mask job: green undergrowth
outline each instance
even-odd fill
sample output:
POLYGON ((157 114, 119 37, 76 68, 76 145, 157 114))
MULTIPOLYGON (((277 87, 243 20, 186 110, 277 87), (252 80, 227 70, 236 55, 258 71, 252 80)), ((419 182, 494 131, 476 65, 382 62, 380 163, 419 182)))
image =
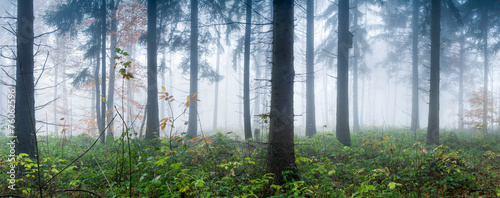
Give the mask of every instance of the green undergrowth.
MULTIPOLYGON (((297 197, 486 197, 500 196, 500 137, 494 134, 441 132, 441 145, 425 145, 425 130, 415 133, 405 130, 371 130, 352 134, 352 147, 346 147, 340 144, 332 133, 320 133, 312 138, 296 137, 296 161, 300 177, 298 181, 289 179, 287 184, 281 185, 272 185, 273 175, 266 173, 266 142, 243 142, 231 137, 232 134, 220 133, 207 137, 200 137, 188 140, 179 137, 162 138, 160 143, 154 144, 148 141, 135 139, 128 141, 126 135, 113 142, 108 142, 105 146, 99 143, 63 171, 65 167, 84 152, 95 140, 85 135, 70 138, 40 137, 40 171, 43 194, 58 197, 92 197, 92 193, 105 197, 297 197)), ((24 155, 18 155, 15 164, 19 168, 16 178, 16 190, 9 190, 7 181, 9 168, 7 138, 0 136, 0 177, 4 178, 0 184, 0 195, 11 194, 29 197, 39 197, 37 162, 24 155)))

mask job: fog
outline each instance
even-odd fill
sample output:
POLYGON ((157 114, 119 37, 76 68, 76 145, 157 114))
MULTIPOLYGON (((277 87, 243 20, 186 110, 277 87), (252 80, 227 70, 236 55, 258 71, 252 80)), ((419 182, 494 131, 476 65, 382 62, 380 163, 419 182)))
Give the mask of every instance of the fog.
MULTIPOLYGON (((358 59, 358 106, 360 131, 367 131, 379 128, 398 128, 410 130, 412 110, 412 81, 411 6, 400 2, 394 5, 387 1, 362 1, 357 8, 360 12, 359 27, 354 28, 351 20, 350 30, 356 39, 362 39, 360 57, 355 57, 352 48, 349 53, 349 118, 351 128, 353 123, 353 72, 351 64, 354 58, 358 59)), ((35 112, 39 134, 74 135, 85 133, 97 137, 98 131, 95 115, 95 86, 93 78, 95 59, 86 56, 92 36, 86 30, 96 19, 85 13, 82 20, 74 25, 76 32, 61 33, 61 29, 43 19, 68 1, 35 1, 35 20, 34 24, 35 40, 35 112)), ((233 16, 222 10, 225 17, 239 23, 228 23, 220 19, 212 19, 207 3, 201 3, 199 19, 199 62, 209 68, 200 70, 198 86, 198 134, 208 135, 217 132, 231 132, 243 138, 244 117, 243 62, 244 13, 233 16), (218 51, 220 80, 218 85, 217 122, 214 126, 216 84, 210 76, 216 71, 218 51), (226 33, 228 25, 234 29, 226 33), (221 49, 217 49, 217 39, 221 49)), ((168 10, 159 12, 158 17, 159 46, 157 57, 158 66, 165 64, 164 68, 158 68, 158 92, 163 92, 162 87, 176 100, 170 103, 159 98, 159 119, 174 117, 173 128, 161 129, 160 136, 180 135, 188 130, 189 110, 186 106, 186 99, 190 94, 189 53, 189 3, 182 1, 179 6, 184 13, 177 18, 169 15, 168 10)), ((116 76, 113 111, 115 136, 119 136, 123 128, 120 115, 135 132, 145 131, 144 111, 147 100, 147 89, 146 4, 136 0, 124 0, 119 4, 118 41, 117 46, 131 55, 133 79, 123 79, 116 70, 116 76)), ((318 132, 334 131, 336 126, 337 71, 336 44, 337 31, 336 8, 332 1, 317 0, 315 4, 314 65, 314 82, 316 126, 318 132), (330 14, 327 8, 335 8, 330 14)), ((250 112, 252 129, 259 128, 266 133, 268 125, 260 116, 270 112, 271 82, 271 14, 269 1, 254 1, 252 35, 250 50, 250 112)), ((459 90, 458 75, 459 54, 458 32, 467 32, 476 22, 477 15, 463 20, 466 25, 463 30, 453 30, 452 19, 444 19, 448 12, 443 11, 441 39, 440 128, 448 130, 458 130, 460 122, 458 94, 459 90)), ((296 135, 305 135, 306 115, 306 22, 305 1, 295 0, 294 79, 294 129, 296 135)), ((4 0, 0 2, 1 67, 1 116, 7 118, 7 90, 14 86, 16 73, 14 57, 16 52, 15 23, 17 1, 4 0)), ((472 92, 483 92, 483 42, 472 34, 465 37, 466 43, 464 62, 464 112, 476 115, 478 110, 470 100, 475 97, 472 92)), ((424 24, 430 20, 428 7, 424 6, 420 9, 419 52, 419 129, 426 129, 429 111, 430 25, 424 24)), ((499 26, 496 18, 496 24, 492 23, 489 35, 489 53, 488 89, 490 93, 492 117, 488 119, 488 128, 495 131, 499 129, 500 90, 499 69, 500 57, 497 52, 500 40, 498 36, 499 26)), ((112 33, 108 33, 106 72, 109 80, 111 53, 110 38, 112 33)), ((464 130, 475 130, 477 125, 465 122, 464 130)), ((470 116, 462 119, 469 121, 483 118, 470 116)), ((227 1, 229 7, 239 1, 227 1)), ((464 1, 452 1, 459 7, 464 1)))

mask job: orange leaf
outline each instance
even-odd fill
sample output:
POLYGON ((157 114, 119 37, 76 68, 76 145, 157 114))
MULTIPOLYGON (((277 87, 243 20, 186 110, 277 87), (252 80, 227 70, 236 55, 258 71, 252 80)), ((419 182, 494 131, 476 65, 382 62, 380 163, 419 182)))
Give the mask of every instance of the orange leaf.
POLYGON ((201 137, 196 137, 191 140, 197 141, 201 139, 201 137))

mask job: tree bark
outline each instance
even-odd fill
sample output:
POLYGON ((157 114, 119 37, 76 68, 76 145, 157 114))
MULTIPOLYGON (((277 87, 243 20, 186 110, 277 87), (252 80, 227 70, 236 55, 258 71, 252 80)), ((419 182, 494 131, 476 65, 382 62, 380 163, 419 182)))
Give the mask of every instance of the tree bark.
POLYGON ((268 172, 273 173, 274 177, 273 183, 279 185, 286 182, 283 172, 287 174, 286 179, 298 178, 295 161, 294 138, 293 86, 294 80, 293 54, 294 30, 294 0, 273 0, 273 21, 272 64, 272 84, 270 122, 270 126, 268 150, 268 172))
MULTIPOLYGON (((94 71, 95 91, 95 98, 96 118, 98 129, 97 135, 99 136, 102 131, 103 133, 104 128, 102 124, 101 109, 101 100, 100 89, 99 84, 100 86, 99 74, 100 64, 101 62, 100 53, 97 53, 96 62, 96 66, 94 71)), ((98 49, 100 49, 101 42, 101 38, 102 37, 98 36, 97 41, 98 49)), ((105 135, 101 136, 100 137, 100 142, 103 143, 105 142, 105 135)), ((95 34, 99 35, 98 30, 96 30, 95 34)))
MULTIPOLYGON (((112 14, 111 23, 111 44, 110 49, 111 47, 110 56, 110 75, 108 93, 107 105, 108 109, 108 115, 107 119, 108 121, 112 119, 112 117, 114 110, 114 101, 115 79, 115 60, 114 58, 116 54, 115 49, 117 46, 117 27, 118 23, 116 14, 117 10, 116 8, 118 7, 120 0, 115 5, 115 1, 111 0, 110 5, 112 6, 111 9, 112 14)), ((113 129, 114 131, 113 123, 110 123, 109 126, 107 133, 108 138, 112 140, 114 139, 114 134, 113 129)))
POLYGON ((440 106, 439 101, 439 97, 440 89, 439 91, 440 75, 440 26, 441 4, 441 0, 432 0, 431 21, 431 69, 430 74, 429 113, 428 121, 427 140, 427 144, 431 144, 439 145, 439 108, 440 106))
POLYGON ((157 73, 157 34, 156 36, 157 0, 149 0, 148 3, 147 13, 148 13, 147 41, 148 71, 147 69, 148 83, 147 112, 147 119, 145 139, 150 140, 159 138, 159 126, 158 103, 157 73))
MULTIPOLYGON (((217 128, 218 109, 218 105, 219 99, 218 101, 219 89, 219 81, 216 81, 215 84, 214 107, 213 124, 214 132, 217 128)), ((221 49, 220 39, 221 39, 219 31, 217 27, 217 43, 216 68, 216 73, 219 74, 220 66, 220 47, 221 49)))
POLYGON ((488 14, 487 9, 483 9, 482 17, 483 23, 483 44, 484 72, 483 76, 484 80, 483 95, 483 126, 482 128, 483 132, 487 133, 488 129, 488 118, 487 120, 488 112, 488 76, 489 72, 488 55, 488 19, 488 14))
POLYGON ((419 50, 418 46, 419 40, 419 26, 418 22, 419 20, 420 0, 413 0, 413 5, 412 24, 412 104, 411 121, 411 125, 410 129, 415 132, 419 127, 420 129, 419 122, 419 88, 418 90, 419 84, 418 62, 419 50))
POLYGON ((314 85, 314 0, 307 0, 307 15, 306 50, 306 136, 311 137, 316 133, 315 106, 314 85))
POLYGON ((198 0, 191 0, 191 22, 190 27, 191 25, 190 62, 191 66, 190 67, 190 95, 196 94, 196 97, 190 97, 189 105, 189 115, 187 136, 193 137, 197 137, 197 118, 198 108, 196 99, 198 98, 198 48, 198 0))
MULTIPOLYGON (((358 132, 360 129, 359 123, 358 96, 358 62, 360 58, 360 51, 358 43, 359 37, 360 36, 356 35, 353 38, 354 57, 353 58, 353 112, 353 132, 358 132)), ((358 5, 358 0, 354 0, 353 11, 353 24, 354 22, 353 29, 356 29, 355 30, 359 29, 358 22, 359 15, 359 11, 357 7, 358 5)))
MULTIPOLYGON (((101 71, 102 69, 101 80, 102 99, 101 102, 101 117, 102 123, 101 121, 102 129, 104 130, 106 123, 106 103, 105 101, 107 100, 106 95, 106 42, 106 0, 102 0, 101 3, 101 14, 102 30, 101 34, 102 40, 101 38, 102 43, 101 48, 102 64, 101 71)), ((105 142, 105 138, 106 134, 103 134, 101 141, 103 143, 105 142)))
POLYGON ((349 64, 348 66, 349 46, 349 0, 339 0, 338 11, 338 19, 339 23, 338 28, 338 36, 337 71, 337 113, 336 120, 337 118, 336 133, 338 141, 346 146, 351 146, 349 123, 348 81, 348 75, 349 64))
POLYGON ((464 78, 464 74, 465 48, 464 50, 465 37, 463 34, 460 40, 459 62, 459 92, 458 103, 459 101, 458 108, 458 126, 459 130, 463 130, 464 125, 463 121, 464 101, 464 83, 463 85, 464 78))
POLYGON ((15 100, 15 111, 14 115, 15 124, 14 135, 18 141, 15 148, 17 154, 24 153, 28 154, 31 158, 35 158, 36 151, 35 150, 36 140, 35 133, 36 129, 35 110, 34 105, 35 101, 34 96, 34 76, 33 78, 34 60, 33 55, 34 27, 33 0, 18 0, 17 15, 17 54, 16 77, 15 100))
POLYGON ((250 107, 250 44, 251 30, 252 4, 252 0, 246 0, 246 23, 245 32, 244 61, 244 128, 245 140, 248 140, 252 138, 251 124, 250 107))

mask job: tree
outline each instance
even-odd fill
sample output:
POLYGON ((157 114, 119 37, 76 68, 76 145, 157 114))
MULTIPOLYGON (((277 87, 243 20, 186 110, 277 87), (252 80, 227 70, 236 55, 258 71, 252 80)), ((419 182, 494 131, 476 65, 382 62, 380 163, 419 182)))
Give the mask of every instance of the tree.
MULTIPOLYGON (((95 19, 85 31, 91 37, 84 46, 84 47, 88 48, 83 58, 96 60, 96 67, 94 71, 96 113, 96 117, 99 133, 104 132, 105 122, 105 115, 106 111, 105 104, 106 97, 105 82, 106 77, 105 68, 106 51, 105 47, 106 31, 106 4, 105 0, 94 0, 90 1, 86 0, 72 0, 62 4, 58 4, 56 10, 52 12, 48 12, 45 16, 46 23, 50 25, 55 26, 60 30, 60 34, 68 33, 72 36, 76 36, 79 31, 79 26, 83 21, 84 17, 88 15, 94 19, 95 19), (101 80, 102 94, 99 85, 99 67, 103 62, 101 70, 103 72, 101 80)), ((105 143, 105 133, 101 137, 101 142, 105 143)))
POLYGON ((273 0, 273 31, 272 53, 271 106, 269 132, 268 157, 268 172, 274 174, 274 183, 279 185, 286 182, 283 173, 289 173, 292 178, 297 178, 295 159, 294 138, 294 129, 293 94, 294 70, 293 63, 294 19, 294 0, 273 0))
POLYGON ((352 65, 353 71, 353 132, 356 132, 360 130, 359 118, 358 101, 358 61, 361 59, 360 54, 360 47, 359 42, 360 38, 362 35, 357 33, 359 29, 358 21, 359 15, 358 4, 358 0, 354 0, 353 11, 353 29, 356 30, 356 34, 353 37, 352 44, 354 49, 353 66, 352 65))
POLYGON ((34 35, 34 27, 33 0, 18 0, 17 13, 17 47, 16 70, 16 86, 15 91, 16 95, 15 100, 15 132, 14 134, 17 138, 16 153, 26 153, 31 157, 35 157, 36 151, 35 153, 36 138, 35 134, 36 130, 35 110, 34 105, 35 101, 34 94, 34 79, 33 75, 34 67, 33 49, 34 35))
POLYGON ((252 0, 246 0, 246 20, 245 31, 245 35, 244 66, 244 121, 244 132, 246 140, 252 138, 251 123, 250 106, 250 44, 251 30, 252 4, 252 0))
MULTIPOLYGON (((117 15, 117 8, 121 0, 118 0, 115 5, 115 0, 111 0, 110 2, 112 15, 111 20, 111 39, 110 37, 111 43, 110 47, 111 51, 110 56, 111 57, 110 62, 109 83, 108 92, 107 107, 108 115, 107 120, 111 120, 112 118, 114 107, 114 101, 115 79, 115 60, 114 58, 116 54, 116 51, 114 50, 117 46, 118 28, 117 29, 118 24, 117 15)), ((107 134, 108 138, 113 139, 114 135, 113 130, 113 123, 112 121, 109 125, 107 134)))
POLYGON ((412 22, 411 26, 412 28, 412 100, 411 121, 411 125, 410 129, 415 132, 419 127, 419 88, 418 90, 419 84, 419 79, 418 60, 419 50, 418 46, 419 42, 419 22, 420 4, 420 0, 413 0, 412 22))
POLYGON ((441 4, 441 0, 432 0, 431 17, 431 62, 430 81, 429 104, 429 111, 427 133, 427 144, 439 144, 439 101, 440 65, 440 32, 441 4))
POLYGON ((483 131, 487 131, 488 104, 486 100, 488 97, 488 92, 489 56, 490 51, 498 51, 500 48, 500 42, 495 39, 489 39, 489 33, 493 32, 497 34, 500 32, 500 25, 496 22, 500 19, 497 11, 500 7, 500 2, 495 0, 484 0, 480 1, 468 0, 462 6, 464 15, 468 25, 469 26, 467 34, 475 38, 482 49, 483 55, 483 84, 484 82, 483 92, 485 101, 483 103, 483 124, 486 126, 483 131), (489 48, 490 42, 496 42, 497 43, 490 43, 494 45, 492 49, 489 48))
POLYGON ((151 140, 152 139, 157 139, 159 136, 159 126, 158 103, 157 73, 157 39, 156 32, 157 4, 156 0, 149 0, 147 9, 148 17, 147 37, 147 41, 148 71, 147 69, 148 82, 147 113, 147 117, 146 134, 145 139, 151 140))
POLYGON ((190 48, 190 88, 189 113, 188 127, 187 136, 196 137, 197 135, 197 104, 198 80, 198 21, 198 0, 191 0, 191 19, 190 48))
POLYGON ((338 11, 338 42, 337 65, 337 119, 336 132, 337 138, 339 142, 347 146, 351 146, 349 123, 348 86, 348 71, 349 67, 348 63, 350 42, 349 23, 349 0, 339 0, 338 11))
POLYGON ((101 71, 101 88, 102 92, 101 101, 101 123, 100 121, 101 126, 99 131, 103 133, 101 137, 101 143, 105 143, 106 135, 104 132, 106 123, 106 57, 107 59, 106 52, 106 28, 107 30, 106 21, 106 0, 101 0, 101 23, 102 27, 101 32, 101 42, 102 40, 101 49, 102 62, 101 71))
POLYGON ((307 14, 306 47, 306 136, 311 137, 316 133, 315 106, 314 85, 314 0, 307 0, 307 14))

